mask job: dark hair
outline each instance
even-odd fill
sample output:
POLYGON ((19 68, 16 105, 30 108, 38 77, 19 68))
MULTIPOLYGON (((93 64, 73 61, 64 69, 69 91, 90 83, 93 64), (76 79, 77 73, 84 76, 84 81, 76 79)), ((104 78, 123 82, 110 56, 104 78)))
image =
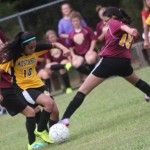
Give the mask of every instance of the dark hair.
POLYGON ((108 7, 108 9, 107 7, 103 14, 103 16, 106 16, 111 18, 114 17, 114 19, 122 21, 122 22, 127 24, 131 24, 131 19, 127 13, 121 8, 112 7, 108 7))
POLYGON ((11 42, 5 46, 3 50, 0 52, 0 56, 2 56, 4 58, 3 63, 6 62, 7 62, 13 59, 13 60, 17 60, 20 57, 24 50, 23 47, 28 44, 33 40, 35 39, 35 35, 31 32, 20 32, 16 34, 12 41, 13 42, 11 42))

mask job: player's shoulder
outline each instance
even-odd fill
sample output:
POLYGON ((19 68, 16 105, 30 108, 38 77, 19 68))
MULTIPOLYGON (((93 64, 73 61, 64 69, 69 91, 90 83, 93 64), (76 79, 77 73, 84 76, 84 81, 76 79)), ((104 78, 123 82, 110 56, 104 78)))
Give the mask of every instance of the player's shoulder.
POLYGON ((113 19, 111 21, 110 19, 108 26, 109 24, 110 29, 111 27, 114 28, 121 29, 119 28, 123 25, 127 25, 126 24, 119 20, 113 19))
POLYGON ((86 32, 94 32, 92 28, 88 26, 84 26, 82 30, 86 32))

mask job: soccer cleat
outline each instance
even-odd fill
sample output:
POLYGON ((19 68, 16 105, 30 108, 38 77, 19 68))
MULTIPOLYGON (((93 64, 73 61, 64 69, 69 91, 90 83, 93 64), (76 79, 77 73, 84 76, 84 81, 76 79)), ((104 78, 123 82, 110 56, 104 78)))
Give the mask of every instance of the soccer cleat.
POLYGON ((72 66, 73 65, 69 62, 65 64, 65 68, 68 72, 71 68, 72 66))
POLYGON ((66 90, 66 94, 68 94, 72 93, 72 89, 71 88, 67 88, 66 90))
POLYGON ((69 118, 65 118, 65 119, 59 121, 58 123, 61 123, 68 127, 70 123, 70 122, 69 118))
POLYGON ((28 150, 31 150, 40 148, 44 146, 44 144, 43 143, 35 142, 34 143, 30 145, 29 143, 28 146, 28 150))
POLYGON ((148 102, 150 102, 150 97, 146 95, 145 96, 145 100, 148 102))
POLYGON ((45 130, 41 132, 37 131, 37 130, 36 128, 34 132, 37 137, 39 137, 44 141, 48 143, 53 144, 54 143, 50 138, 47 131, 45 130))

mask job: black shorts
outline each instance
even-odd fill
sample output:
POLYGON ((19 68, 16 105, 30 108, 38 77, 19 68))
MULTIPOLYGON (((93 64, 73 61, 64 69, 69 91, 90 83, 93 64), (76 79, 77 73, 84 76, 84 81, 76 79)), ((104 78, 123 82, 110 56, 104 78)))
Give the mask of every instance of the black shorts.
POLYGON ((19 98, 15 92, 16 91, 12 88, 4 88, 6 89, 1 89, 2 94, 3 98, 3 102, 2 100, 1 104, 4 108, 5 107, 10 115, 13 116, 23 111, 27 105, 27 102, 21 99, 19 99, 19 98))
POLYGON ((133 72, 133 68, 132 68, 130 59, 124 58, 114 58, 102 57, 97 64, 93 70, 92 73, 94 75, 101 78, 107 78, 111 76, 116 75, 123 77, 125 77, 131 75, 133 72))
POLYGON ((19 98, 20 99, 21 99, 27 102, 27 104, 33 108, 35 108, 37 105, 35 101, 36 101, 36 100, 39 96, 40 95, 44 93, 47 95, 50 95, 48 91, 46 90, 45 86, 41 86, 43 87, 36 88, 32 88, 24 90, 23 90, 18 87, 17 88, 18 94, 17 94, 19 98))

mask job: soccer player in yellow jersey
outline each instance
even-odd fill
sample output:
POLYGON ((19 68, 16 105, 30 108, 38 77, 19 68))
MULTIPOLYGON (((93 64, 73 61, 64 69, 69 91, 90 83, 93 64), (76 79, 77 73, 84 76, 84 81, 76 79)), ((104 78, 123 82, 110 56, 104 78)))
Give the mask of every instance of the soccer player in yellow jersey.
POLYGON ((37 129, 35 129, 35 117, 33 116, 29 116, 27 117, 26 126, 28 134, 28 141, 29 139, 28 150, 29 150, 37 148, 44 146, 42 143, 37 143, 34 135, 38 136, 48 143, 52 143, 54 142, 50 139, 46 130, 47 124, 50 117, 54 117, 58 119, 59 113, 58 109, 55 103, 51 97, 47 93, 44 85, 40 78, 38 76, 35 69, 37 60, 39 56, 45 53, 50 49, 53 47, 55 47, 59 48, 63 50, 64 55, 68 55, 69 54, 69 50, 65 47, 59 43, 45 44, 37 44, 36 42, 36 38, 34 34, 29 32, 19 32, 15 37, 12 42, 7 45, 0 53, 0 57, 3 59, 0 65, 0 73, 5 72, 3 71, 8 72, 11 70, 11 74, 13 77, 13 87, 17 95, 17 97, 18 103, 16 107, 21 107, 22 111, 27 107, 29 106, 34 109, 37 105, 41 105, 43 108, 40 119, 37 129))

